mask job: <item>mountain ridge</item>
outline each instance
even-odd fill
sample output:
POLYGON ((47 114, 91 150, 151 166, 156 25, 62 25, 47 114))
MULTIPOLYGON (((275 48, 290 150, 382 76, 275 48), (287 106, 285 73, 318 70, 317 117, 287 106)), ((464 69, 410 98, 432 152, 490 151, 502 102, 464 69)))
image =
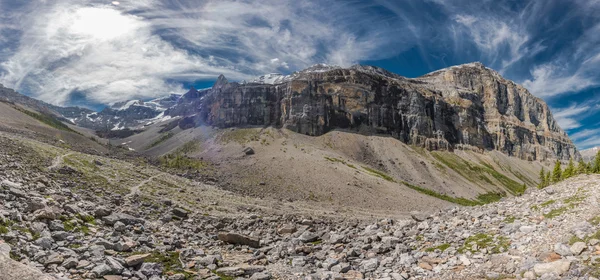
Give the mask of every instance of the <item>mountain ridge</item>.
POLYGON ((230 82, 221 74, 213 87, 199 91, 192 87, 188 92, 175 99, 171 94, 169 106, 145 106, 142 100, 124 101, 98 112, 74 107, 63 108, 46 104, 56 115, 80 126, 97 130, 141 129, 165 116, 174 117, 191 117, 195 126, 204 123, 221 127, 244 125, 271 125, 282 126, 301 133, 320 135, 332 129, 348 129, 379 134, 388 134, 409 144, 424 147, 430 150, 474 149, 479 150, 500 150, 510 155, 529 160, 580 158, 578 151, 553 118, 549 109, 543 100, 534 96, 521 86, 504 78, 497 72, 478 62, 474 62, 437 70, 416 78, 406 78, 376 66, 356 65, 347 68, 318 64, 289 75, 268 74, 249 82, 230 82), (114 106, 131 104, 136 106, 128 106, 122 110, 115 110, 114 106), (318 88, 321 82, 327 84, 328 92, 318 88), (303 91, 309 91, 309 98, 301 96, 303 91), (256 88, 262 88, 263 92, 256 92, 256 88), (239 112, 222 112, 233 109, 239 112), (364 100, 358 95, 366 95, 364 100))
POLYGON ((581 156, 564 131, 558 126, 545 102, 529 93, 525 88, 503 78, 496 72, 477 62, 439 70, 417 78, 405 78, 375 67, 367 66, 354 66, 349 68, 329 67, 297 72, 280 84, 221 82, 206 93, 205 99, 177 105, 166 113, 172 116, 185 116, 177 112, 189 112, 192 107, 197 113, 196 122, 222 127, 250 125, 271 125, 285 127, 293 131, 310 135, 321 135, 333 129, 366 130, 376 134, 388 134, 406 143, 423 147, 432 150, 474 149, 487 150, 499 150, 513 156, 530 160, 558 158, 564 160, 571 158, 577 159, 581 156))

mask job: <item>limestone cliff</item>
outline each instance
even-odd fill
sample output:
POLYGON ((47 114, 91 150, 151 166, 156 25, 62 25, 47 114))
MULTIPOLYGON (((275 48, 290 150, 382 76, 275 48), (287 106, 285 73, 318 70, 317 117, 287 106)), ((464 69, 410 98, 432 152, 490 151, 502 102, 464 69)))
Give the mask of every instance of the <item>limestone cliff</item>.
POLYGON ((228 82, 222 75, 213 88, 202 94, 202 101, 182 101, 166 113, 177 116, 179 112, 190 112, 192 103, 199 121, 219 127, 247 125, 270 125, 284 127, 296 132, 311 135, 321 135, 333 129, 344 129, 361 133, 373 133, 389 135, 406 143, 434 150, 470 149, 479 151, 494 150, 523 159, 531 160, 579 158, 578 152, 564 131, 558 126, 546 104, 531 94, 523 87, 503 78, 496 72, 477 62, 440 70, 415 79, 408 79, 375 67, 365 66, 355 66, 348 68, 316 66, 286 77, 279 77, 274 85, 262 82, 240 83, 228 82))

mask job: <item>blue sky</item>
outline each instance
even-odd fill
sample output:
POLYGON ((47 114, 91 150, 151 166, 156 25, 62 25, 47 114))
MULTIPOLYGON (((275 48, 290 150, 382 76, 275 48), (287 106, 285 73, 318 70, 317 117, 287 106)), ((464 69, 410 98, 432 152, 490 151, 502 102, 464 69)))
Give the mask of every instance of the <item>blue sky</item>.
POLYGON ((325 63, 346 66, 359 63, 379 66, 404 76, 414 77, 452 65, 478 61, 523 85, 551 106, 555 117, 580 148, 600 146, 600 0, 490 1, 433 0, 313 1, 269 0, 256 1, 144 0, 129 1, 23 0, 0 0, 0 83, 26 94, 57 105, 75 105, 97 108, 116 102, 134 98, 149 99, 171 93, 183 93, 191 85, 207 87, 222 73, 230 80, 251 79, 262 74, 276 72, 287 74, 317 63, 325 63))

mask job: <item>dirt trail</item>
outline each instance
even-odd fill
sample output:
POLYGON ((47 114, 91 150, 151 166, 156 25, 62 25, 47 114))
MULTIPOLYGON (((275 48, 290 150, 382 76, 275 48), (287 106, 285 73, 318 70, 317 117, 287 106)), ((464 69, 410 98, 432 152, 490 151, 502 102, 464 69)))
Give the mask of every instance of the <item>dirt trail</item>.
POLYGON ((50 170, 52 170, 58 168, 63 162, 64 158, 70 155, 74 154, 74 152, 68 152, 70 153, 65 153, 67 154, 60 155, 53 159, 52 165, 47 168, 50 170))
POLYGON ((155 175, 141 182, 137 185, 131 188, 130 193, 125 196, 127 198, 131 197, 139 193, 139 191, 140 187, 150 182, 156 178, 160 176, 162 176, 162 174, 158 174, 160 175, 155 175))

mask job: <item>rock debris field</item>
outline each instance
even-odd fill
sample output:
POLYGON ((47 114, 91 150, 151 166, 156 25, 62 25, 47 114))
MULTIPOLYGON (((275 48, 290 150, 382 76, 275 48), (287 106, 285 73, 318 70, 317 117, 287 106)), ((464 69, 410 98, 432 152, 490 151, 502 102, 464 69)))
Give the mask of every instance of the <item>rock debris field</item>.
POLYGON ((600 175, 582 175, 541 190, 529 189, 523 196, 506 198, 496 203, 474 207, 454 207, 434 213, 411 213, 411 218, 361 219, 341 216, 315 217, 298 211, 278 214, 253 213, 248 211, 229 212, 225 215, 215 215, 187 208, 175 198, 141 196, 146 190, 142 187, 133 194, 106 189, 98 190, 82 176, 71 176, 74 171, 65 165, 53 165, 52 158, 41 160, 35 152, 16 140, 0 136, 0 279, 243 279, 597 279, 600 275, 600 175))

